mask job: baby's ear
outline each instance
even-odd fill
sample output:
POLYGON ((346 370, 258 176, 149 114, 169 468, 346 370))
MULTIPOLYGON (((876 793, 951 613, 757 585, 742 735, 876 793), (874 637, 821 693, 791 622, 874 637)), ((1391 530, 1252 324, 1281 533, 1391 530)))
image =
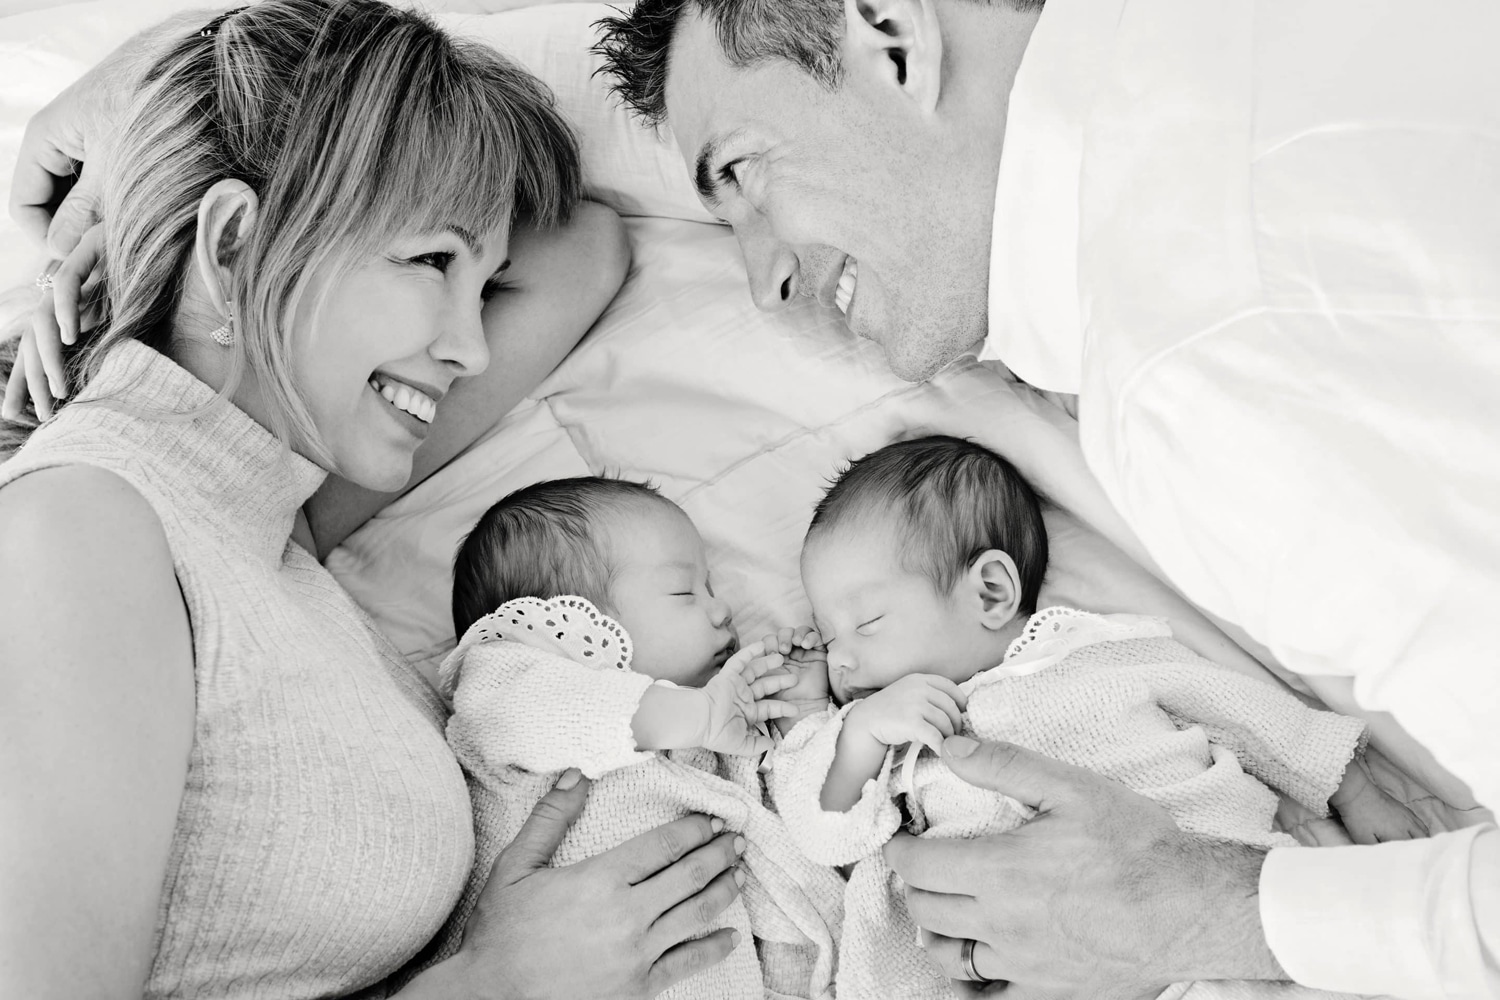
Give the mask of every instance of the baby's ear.
POLYGON ((965 577, 965 583, 974 597, 976 610, 984 627, 991 630, 998 630, 1011 621, 1018 613, 1021 597, 1021 587, 1016 566, 1010 555, 998 549, 991 549, 982 553, 973 560, 965 577))

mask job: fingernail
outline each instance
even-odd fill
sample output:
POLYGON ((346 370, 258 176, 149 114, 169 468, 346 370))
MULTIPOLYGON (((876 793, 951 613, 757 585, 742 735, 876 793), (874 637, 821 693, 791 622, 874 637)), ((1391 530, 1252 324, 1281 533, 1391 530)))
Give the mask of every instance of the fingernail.
POLYGON ((951 736, 944 740, 943 747, 948 756, 956 758, 965 758, 971 755, 979 745, 976 740, 963 736, 951 736))
POLYGON ((714 833, 719 833, 724 829, 725 823, 722 818, 714 817, 711 821, 711 828, 714 833))
POLYGON ((55 399, 61 399, 66 398, 66 391, 56 383, 49 382, 49 387, 52 394, 55 399))
POLYGON ((745 874, 743 870, 736 868, 733 873, 733 878, 737 886, 743 886, 745 879, 745 874))
POLYGON ((746 847, 746 842, 744 836, 737 836, 733 843, 733 847, 736 853, 739 854, 743 853, 746 847))
POLYGON ((577 785, 581 777, 581 772, 574 768, 568 768, 562 775, 557 782, 555 787, 562 790, 567 790, 571 789, 577 785))
POLYGON ((730 938, 732 948, 739 945, 741 938, 740 933, 736 930, 732 930, 730 938))

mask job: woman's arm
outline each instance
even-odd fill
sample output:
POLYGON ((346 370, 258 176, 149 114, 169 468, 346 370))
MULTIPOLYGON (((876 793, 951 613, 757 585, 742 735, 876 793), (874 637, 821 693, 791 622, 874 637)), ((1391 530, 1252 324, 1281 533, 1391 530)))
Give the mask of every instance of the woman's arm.
POLYGON ((97 469, 77 466, 34 472, 0 489, 0 732, 0 878, 4 900, 0 918, 0 995, 22 997, 139 997, 150 968, 153 930, 193 736, 195 695, 190 628, 161 524, 145 500, 117 476, 97 469))
POLYGON ((564 228, 551 231, 520 229, 512 235, 505 289, 484 309, 483 320, 492 357, 488 369, 476 376, 459 380, 442 403, 427 439, 415 454, 412 477, 403 489, 394 493, 376 493, 332 476, 305 508, 320 560, 369 518, 463 452, 531 392, 575 346, 614 297, 628 272, 630 254, 622 223, 610 208, 584 201, 564 228))

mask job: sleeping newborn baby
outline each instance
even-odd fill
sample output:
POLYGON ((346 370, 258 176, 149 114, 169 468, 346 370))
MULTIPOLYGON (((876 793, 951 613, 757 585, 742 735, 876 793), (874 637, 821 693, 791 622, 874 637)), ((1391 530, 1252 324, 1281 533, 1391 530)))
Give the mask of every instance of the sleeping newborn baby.
MULTIPOLYGON (((950 985, 921 948, 896 878, 879 850, 901 825, 924 837, 972 837, 1011 829, 1028 819, 1028 809, 997 793, 967 785, 924 749, 955 733, 1012 742, 1113 778, 1164 805, 1182 828, 1202 835, 1267 846, 1295 843, 1272 828, 1280 791, 1325 817, 1331 802, 1356 840, 1363 842, 1424 835, 1414 816, 1370 782, 1358 759, 1365 737, 1362 722, 1307 707, 1281 689, 1219 667, 1174 641, 1164 620, 1130 615, 1095 615, 1060 606, 1034 610, 1047 562, 1047 541, 1038 497, 1005 460, 972 442, 937 437, 895 444, 853 463, 817 506, 802 552, 802 577, 827 653, 827 682, 838 705, 807 715, 771 758, 774 803, 810 858, 828 865, 855 865, 845 896, 845 926, 836 985, 840 999, 950 996, 950 985)), ((820 684, 815 665, 801 667, 796 691, 807 700, 820 684)))
POLYGON ((468 777, 475 820, 475 866, 464 894, 443 932, 438 958, 455 950, 496 857, 565 768, 575 767, 594 780, 586 806, 552 860, 557 866, 576 862, 692 812, 714 816, 743 837, 742 890, 718 924, 736 929, 742 942, 726 960, 676 985, 663 996, 745 998, 826 996, 830 991, 844 884, 834 871, 806 860, 764 801, 754 755, 770 747, 763 723, 797 711, 793 703, 768 699, 791 682, 781 665, 794 648, 792 631, 737 650, 729 608, 710 589, 704 544, 686 513, 646 485, 613 479, 579 478, 541 483, 512 493, 487 511, 460 547, 455 566, 453 609, 459 644, 439 668, 440 687, 453 706, 447 736, 468 777))

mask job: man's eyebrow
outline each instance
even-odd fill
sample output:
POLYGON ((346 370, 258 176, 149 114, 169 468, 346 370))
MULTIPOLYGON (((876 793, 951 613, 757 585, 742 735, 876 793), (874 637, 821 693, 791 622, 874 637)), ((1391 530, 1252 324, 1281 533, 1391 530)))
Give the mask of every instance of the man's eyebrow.
POLYGON ((709 202, 717 204, 718 200, 719 180, 713 168, 714 161, 718 158, 720 151, 731 136, 719 135, 705 142, 701 147, 696 160, 695 187, 700 196, 709 202))
POLYGON ((456 224, 450 224, 446 227, 446 231, 451 232, 460 237, 475 258, 481 258, 484 254, 484 248, 482 243, 475 235, 465 228, 456 224))

